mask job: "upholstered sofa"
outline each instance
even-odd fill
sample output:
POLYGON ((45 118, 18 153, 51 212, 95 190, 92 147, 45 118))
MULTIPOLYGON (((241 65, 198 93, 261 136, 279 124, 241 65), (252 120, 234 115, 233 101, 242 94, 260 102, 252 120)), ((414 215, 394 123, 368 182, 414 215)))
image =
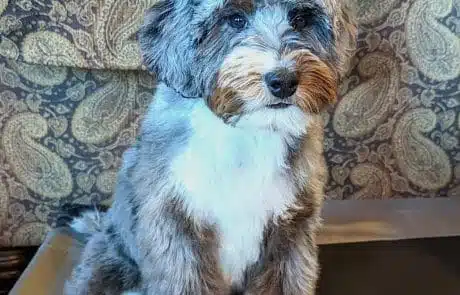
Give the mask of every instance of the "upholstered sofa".
MULTIPOLYGON (((68 203, 109 203, 122 153, 133 142, 144 111, 155 89, 155 78, 142 67, 136 36, 144 11, 156 0, 0 0, 0 247, 39 246, 55 224, 61 205, 68 203)), ((341 85, 339 103, 324 115, 326 126, 325 151, 330 171, 327 192, 327 223, 332 238, 343 241, 354 238, 418 236, 442 234, 450 235, 460 232, 454 223, 460 193, 460 0, 354 0, 360 32, 356 53, 349 66, 349 73, 341 85), (362 229, 368 234, 353 236, 362 229), (352 227, 363 220, 367 222, 359 227, 352 227), (348 222, 352 228, 344 228, 342 222, 348 222)))

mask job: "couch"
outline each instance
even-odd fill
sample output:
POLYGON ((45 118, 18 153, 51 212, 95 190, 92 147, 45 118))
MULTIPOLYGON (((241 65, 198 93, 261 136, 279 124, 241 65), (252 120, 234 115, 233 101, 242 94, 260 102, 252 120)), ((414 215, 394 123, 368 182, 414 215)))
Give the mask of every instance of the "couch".
MULTIPOLYGON (((0 0, 0 247, 36 246, 41 244, 50 230, 55 227, 56 218, 63 204, 110 204, 111 195, 123 152, 134 140, 144 111, 155 89, 155 77, 142 66, 136 41, 136 34, 145 10, 157 0, 0 0)), ((349 72, 341 84, 338 103, 324 114, 326 125, 325 152, 329 169, 327 200, 343 209, 330 211, 349 220, 368 218, 391 219, 395 212, 405 215, 405 222, 411 221, 410 228, 424 236, 425 226, 406 214, 413 212, 423 219, 441 201, 441 208, 459 208, 460 188, 460 0, 351 0, 356 8, 360 30, 357 50, 349 65, 349 72), (365 217, 366 212, 380 212, 375 215, 365 217)), ((433 234, 449 225, 449 213, 433 210, 448 221, 432 230, 433 234)), ((458 228, 447 230, 450 234, 458 228)))

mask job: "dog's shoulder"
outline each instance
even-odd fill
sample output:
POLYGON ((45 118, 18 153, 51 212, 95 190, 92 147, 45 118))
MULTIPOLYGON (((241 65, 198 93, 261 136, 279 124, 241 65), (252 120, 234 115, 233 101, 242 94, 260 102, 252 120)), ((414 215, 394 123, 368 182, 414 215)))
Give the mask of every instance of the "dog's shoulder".
POLYGON ((176 92, 163 84, 160 84, 145 115, 141 128, 138 142, 139 146, 147 145, 149 148, 168 149, 175 147, 182 146, 190 135, 190 115, 193 108, 196 103, 196 99, 188 99, 181 96, 176 92))

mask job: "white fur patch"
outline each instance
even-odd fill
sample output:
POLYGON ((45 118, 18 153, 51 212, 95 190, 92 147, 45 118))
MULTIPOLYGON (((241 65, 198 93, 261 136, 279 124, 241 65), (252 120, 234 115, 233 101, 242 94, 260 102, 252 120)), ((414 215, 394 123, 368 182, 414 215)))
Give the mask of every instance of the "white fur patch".
POLYGON ((251 107, 250 104, 246 104, 246 114, 236 123, 236 127, 245 128, 258 128, 276 130, 278 135, 283 136, 283 135, 299 136, 305 132, 309 121, 307 115, 300 110, 297 106, 293 106, 282 109, 271 109, 258 105, 251 107))
MULTIPOLYGON (((192 117, 192 137, 184 152, 174 159, 172 165, 172 174, 177 186, 181 190, 186 208, 191 215, 216 224, 220 232, 220 255, 222 267, 233 283, 241 282, 243 273, 247 266, 257 261, 263 236, 264 227, 270 217, 280 215, 294 201, 296 192, 293 180, 285 174, 287 149, 284 133, 258 128, 263 119, 264 113, 251 115, 239 129, 225 124, 210 111, 202 102, 196 104, 192 117)), ((278 120, 289 122, 289 113, 297 120, 296 113, 278 112, 278 120)), ((302 124, 296 123, 285 128, 290 131, 301 132, 294 126, 301 126, 304 131, 308 122, 304 119, 302 124)), ((271 122, 273 113, 265 113, 265 120, 271 122)))

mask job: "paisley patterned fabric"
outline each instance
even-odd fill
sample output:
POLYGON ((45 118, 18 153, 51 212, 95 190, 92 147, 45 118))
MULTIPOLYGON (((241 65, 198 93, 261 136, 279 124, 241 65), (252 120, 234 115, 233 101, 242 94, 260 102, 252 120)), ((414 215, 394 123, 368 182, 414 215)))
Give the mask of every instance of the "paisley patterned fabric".
POLYGON ((85 70, 64 67, 54 68, 47 66, 27 64, 17 60, 0 58, 0 246, 35 245, 40 244, 49 228, 53 226, 60 207, 67 203, 77 203, 88 204, 92 202, 100 203, 110 199, 122 153, 135 139, 140 120, 151 98, 155 85, 155 79, 144 72, 136 71, 115 71, 85 70))
MULTIPOLYGON (((38 245, 54 222, 60 206, 66 203, 109 202, 123 151, 133 142, 142 116, 155 88, 155 79, 142 69, 136 35, 144 11, 156 0, 0 0, 0 246, 38 245)), ((330 173, 327 195, 329 199, 366 199, 460 197, 460 0, 350 0, 356 4, 360 26, 359 44, 348 74, 341 86, 339 103, 324 116, 326 123, 325 151, 330 173)))
POLYGON ((38 64, 96 69, 141 69, 141 62, 136 37, 137 30, 143 19, 144 11, 152 5, 155 0, 45 0, 0 0, 0 33, 3 37, 0 44, 0 52, 3 56, 29 63, 38 64))
POLYGON ((413 0, 409 1, 395 0, 353 0, 358 10, 358 20, 360 24, 359 44, 348 75, 341 85, 341 99, 326 117, 327 123, 325 148, 331 175, 327 191, 329 199, 364 199, 430 197, 460 197, 460 50, 460 0, 413 0))

